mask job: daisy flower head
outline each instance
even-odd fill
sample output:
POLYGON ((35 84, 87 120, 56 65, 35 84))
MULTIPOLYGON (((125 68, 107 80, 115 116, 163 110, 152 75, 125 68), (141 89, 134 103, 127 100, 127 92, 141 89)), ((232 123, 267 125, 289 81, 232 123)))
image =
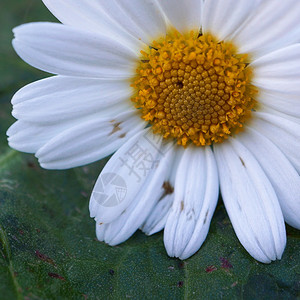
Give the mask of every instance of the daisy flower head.
POLYGON ((30 64, 55 76, 32 83, 18 91, 12 99, 13 115, 17 120, 8 131, 10 146, 24 152, 35 153, 42 167, 49 169, 66 169, 90 163, 114 153, 97 180, 90 201, 90 215, 95 218, 97 238, 111 245, 116 245, 126 240, 139 228, 147 234, 152 234, 164 229, 164 242, 168 255, 186 259, 198 250, 206 238, 220 192, 235 232, 244 248, 258 261, 266 263, 281 258, 286 242, 285 223, 300 229, 300 86, 300 1, 296 0, 184 0, 64 0, 42 0, 61 23, 34 23, 22 25, 14 29, 13 46, 21 58, 30 64))

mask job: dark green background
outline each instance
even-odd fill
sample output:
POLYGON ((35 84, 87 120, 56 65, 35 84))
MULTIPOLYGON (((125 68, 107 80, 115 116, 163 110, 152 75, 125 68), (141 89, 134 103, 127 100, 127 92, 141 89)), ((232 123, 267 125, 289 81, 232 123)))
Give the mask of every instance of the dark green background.
POLYGON ((11 47, 11 28, 25 22, 55 20, 39 0, 1 0, 0 5, 0 183, 0 299, 161 299, 295 299, 300 296, 300 259, 299 232, 291 228, 287 229, 288 235, 287 246, 282 259, 269 265, 260 264, 250 257, 238 242, 223 206, 219 204, 213 219, 208 237, 200 251, 188 260, 184 261, 169 258, 164 248, 161 233, 148 238, 139 231, 124 244, 116 247, 110 247, 96 240, 93 220, 89 218, 88 203, 93 184, 106 160, 81 168, 65 171, 49 171, 41 169, 33 155, 28 155, 16 152, 8 147, 5 132, 14 121, 10 114, 11 109, 10 98, 15 91, 29 82, 47 76, 22 62, 16 55, 11 47))

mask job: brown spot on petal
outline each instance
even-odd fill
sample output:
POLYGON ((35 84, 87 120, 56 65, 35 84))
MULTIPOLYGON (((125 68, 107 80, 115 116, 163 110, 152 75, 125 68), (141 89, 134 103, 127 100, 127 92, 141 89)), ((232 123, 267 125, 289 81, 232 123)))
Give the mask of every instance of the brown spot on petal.
POLYGON ((184 209, 184 201, 181 201, 181 208, 180 208, 182 212, 184 209))
MULTIPOLYGON (((109 133, 109 137, 110 136, 116 132, 122 129, 120 127, 121 122, 117 122, 119 123, 115 123, 113 126, 113 127, 112 131, 109 133)), ((112 120, 111 122, 113 122, 112 120)))
POLYGON ((169 181, 165 181, 162 186, 163 187, 165 191, 164 195, 172 194, 174 192, 174 188, 173 187, 170 183, 169 181))
POLYGON ((205 217, 203 223, 204 225, 206 223, 207 219, 207 218, 209 211, 207 211, 205 215, 205 217))
POLYGON ((241 157, 239 157, 240 160, 243 166, 246 167, 245 164, 245 163, 241 157))

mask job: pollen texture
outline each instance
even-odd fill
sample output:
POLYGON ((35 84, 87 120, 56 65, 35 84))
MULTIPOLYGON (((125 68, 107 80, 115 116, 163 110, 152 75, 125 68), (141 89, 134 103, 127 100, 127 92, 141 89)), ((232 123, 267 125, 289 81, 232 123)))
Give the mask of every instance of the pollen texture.
POLYGON ((251 84, 251 69, 247 63, 247 55, 241 55, 236 52, 233 44, 225 42, 218 42, 210 35, 196 35, 192 32, 186 36, 174 31, 161 40, 154 41, 147 51, 141 51, 141 58, 138 64, 135 77, 132 84, 135 90, 135 94, 132 100, 141 113, 143 119, 149 122, 152 126, 154 133, 162 134, 166 138, 175 138, 178 144, 185 146, 192 143, 198 146, 203 146, 221 142, 241 129, 244 123, 250 116, 255 104, 253 97, 255 91, 251 84))

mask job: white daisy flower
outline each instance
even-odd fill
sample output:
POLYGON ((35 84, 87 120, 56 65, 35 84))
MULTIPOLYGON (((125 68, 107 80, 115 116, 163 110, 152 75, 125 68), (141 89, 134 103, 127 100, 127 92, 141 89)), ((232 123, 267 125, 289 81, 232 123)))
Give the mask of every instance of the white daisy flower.
POLYGON ((168 255, 185 259, 194 254, 205 240, 218 199, 219 186, 224 203, 237 236, 244 247, 256 260, 266 263, 281 258, 286 242, 285 222, 296 228, 300 229, 300 100, 300 0, 266 0, 262 1, 234 0, 44 0, 45 5, 63 24, 45 23, 26 24, 15 28, 13 46, 21 58, 32 66, 57 75, 28 85, 17 92, 13 98, 13 115, 17 120, 8 131, 10 146, 20 151, 34 153, 43 167, 49 169, 66 169, 94 162, 115 152, 98 178, 90 200, 90 216, 96 219, 97 238, 113 246, 124 241, 140 228, 148 235, 164 229, 164 242, 168 255))

